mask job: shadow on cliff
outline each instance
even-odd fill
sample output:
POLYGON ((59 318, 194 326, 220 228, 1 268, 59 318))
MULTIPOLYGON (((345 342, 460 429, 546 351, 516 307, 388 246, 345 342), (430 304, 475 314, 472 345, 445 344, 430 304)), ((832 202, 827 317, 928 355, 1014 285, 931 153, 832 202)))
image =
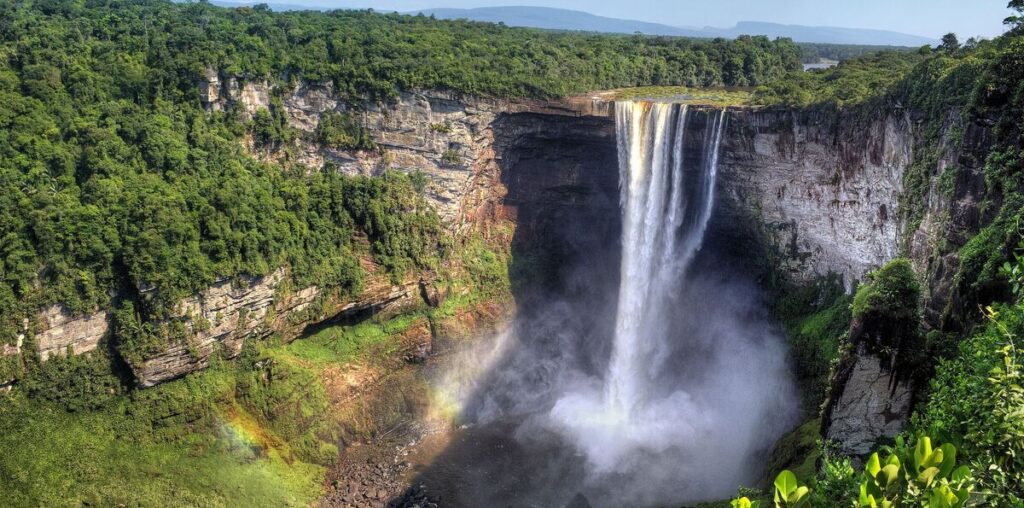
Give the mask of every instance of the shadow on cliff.
POLYGON ((555 371, 570 367, 596 375, 604 369, 611 345, 619 272, 620 215, 618 205, 618 165, 612 118, 577 118, 522 114, 504 116, 497 121, 495 131, 506 134, 498 162, 502 184, 508 192, 501 205, 513 212, 517 226, 512 240, 509 270, 516 317, 502 337, 480 337, 480 348, 453 362, 471 364, 501 348, 500 354, 470 386, 448 386, 460 400, 461 409, 456 429, 432 463, 418 472, 411 490, 391 501, 390 506, 414 506, 426 497, 445 507, 506 506, 565 506, 565 492, 584 481, 583 463, 572 448, 541 432, 524 436, 523 421, 555 395, 555 371))
MULTIPOLYGON (((462 357, 457 355, 449 368, 473 367, 483 371, 469 386, 448 387, 460 402, 459 426, 429 464, 417 470, 410 489, 388 506, 426 506, 425 500, 446 507, 475 507, 659 505, 669 500, 692 499, 709 473, 724 477, 712 490, 732 493, 735 477, 757 477, 761 463, 747 460, 747 453, 765 454, 772 442, 771 431, 751 432, 746 426, 723 420, 719 428, 731 443, 720 460, 715 459, 717 439, 694 445, 686 465, 677 460, 681 452, 674 443, 664 443, 672 453, 642 452, 629 455, 630 463, 595 480, 578 448, 544 422, 549 409, 569 389, 604 377, 614 336, 621 258, 618 159, 612 120, 589 121, 512 114, 499 120, 504 131, 516 133, 499 157, 502 183, 509 189, 503 205, 515 209, 517 228, 512 243, 511 280, 517 315, 508 332, 479 339, 479 345, 462 357)), ((666 395, 680 386, 696 388, 695 397, 715 393, 712 385, 736 385, 723 370, 738 361, 757 369, 779 368, 783 352, 773 345, 777 338, 764 333, 768 319, 759 291, 743 273, 743 262, 728 245, 712 242, 697 258, 686 287, 674 300, 681 310, 669 326, 688 339, 687 348, 669 352, 658 379, 664 379, 666 395), (702 362, 703 368, 684 368, 702 362)), ((760 404, 757 394, 738 394, 726 406, 729 412, 760 404)))

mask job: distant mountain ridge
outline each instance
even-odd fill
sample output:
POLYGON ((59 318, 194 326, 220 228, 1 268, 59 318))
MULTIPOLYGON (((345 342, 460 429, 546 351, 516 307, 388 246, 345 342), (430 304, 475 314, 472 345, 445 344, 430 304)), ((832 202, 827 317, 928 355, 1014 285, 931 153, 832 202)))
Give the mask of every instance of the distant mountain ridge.
POLYGON ((633 33, 638 32, 646 34, 706 38, 722 37, 733 38, 739 35, 765 35, 771 37, 788 37, 797 42, 918 47, 927 44, 937 44, 938 40, 915 35, 883 30, 820 26, 787 25, 775 23, 744 21, 731 28, 713 28, 680 27, 663 24, 598 16, 581 11, 544 7, 520 6, 486 7, 468 9, 440 8, 411 12, 434 16, 444 19, 465 19, 495 23, 502 22, 507 25, 551 29, 620 33, 633 33))
MULTIPOLYGON (((581 11, 546 7, 522 6, 502 6, 464 9, 454 8, 435 8, 406 13, 432 15, 441 19, 461 19, 543 29, 632 34, 638 32, 645 34, 699 38, 734 38, 740 35, 765 35, 771 38, 788 37, 796 42, 915 47, 938 44, 938 40, 915 35, 883 30, 820 26, 789 25, 765 22, 743 21, 730 28, 672 26, 665 24, 600 16, 581 11)), ((281 2, 275 2, 268 5, 274 11, 301 10, 328 10, 328 8, 281 2)), ((211 0, 214 4, 227 7, 236 7, 266 3, 258 0, 211 0)))
POLYGON ((705 30, 716 31, 723 36, 732 37, 744 34, 766 35, 772 38, 779 37, 788 37, 797 42, 897 46, 919 47, 926 44, 933 45, 940 44, 938 40, 920 36, 884 30, 820 26, 789 25, 764 22, 741 21, 734 28, 722 29, 706 28, 705 30))
POLYGON ((487 7, 467 9, 453 8, 438 8, 410 12, 414 14, 432 15, 442 19, 463 19, 495 23, 502 22, 506 25, 559 30, 568 30, 631 34, 637 32, 645 34, 692 37, 709 37, 699 29, 691 29, 656 23, 621 19, 599 16, 580 11, 545 7, 528 7, 508 6, 506 7, 487 7))

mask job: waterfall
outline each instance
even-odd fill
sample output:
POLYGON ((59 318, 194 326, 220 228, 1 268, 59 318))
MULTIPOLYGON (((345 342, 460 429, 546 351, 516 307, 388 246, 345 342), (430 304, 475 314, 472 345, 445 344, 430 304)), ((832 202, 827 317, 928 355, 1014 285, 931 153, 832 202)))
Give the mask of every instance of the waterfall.
POLYGON ((725 116, 725 111, 711 113, 705 130, 701 165, 688 169, 684 163, 685 133, 688 117, 688 106, 678 104, 643 102, 618 102, 616 106, 617 136, 620 172, 621 204, 623 217, 621 275, 613 350, 606 380, 606 402, 610 409, 628 418, 637 411, 651 391, 649 385, 660 361, 659 353, 667 349, 665 342, 671 340, 664 326, 666 305, 681 283, 681 277, 701 244, 712 209, 718 154, 725 116), (695 173, 688 178, 683 177, 687 171, 695 173), (697 184, 691 189, 686 188, 687 183, 697 184))
MULTIPOLYGON (((595 508, 626 506, 674 506, 730 497, 740 485, 751 485, 762 476, 768 449, 797 422, 799 397, 792 382, 783 341, 771 321, 760 290, 726 247, 720 251, 704 239, 715 204, 719 154, 728 117, 726 111, 647 101, 616 103, 620 227, 604 227, 593 260, 584 247, 566 257, 565 289, 538 292, 544 298, 528 300, 514 326, 464 357, 452 359, 466 376, 453 376, 448 384, 464 390, 444 390, 456 411, 464 409, 483 438, 464 441, 470 456, 480 458, 466 473, 487 497, 468 506, 565 506, 581 492, 595 508), (492 441, 493 432, 504 433, 514 424, 512 448, 478 450, 492 441), (611 233, 618 230, 621 236, 617 246, 611 233)), ((602 206, 564 230, 564 235, 587 234, 576 230, 585 220, 606 221, 609 210, 602 206)))
POLYGON ((721 425, 723 401, 735 400, 722 382, 712 387, 696 381, 683 385, 666 360, 686 348, 703 351, 704 359, 694 354, 689 359, 695 380, 721 358, 712 352, 717 346, 707 346, 707 331, 693 335, 672 328, 690 311, 679 298, 687 269, 700 248, 712 209, 719 147, 726 118, 724 110, 705 113, 701 146, 694 146, 689 130, 701 125, 686 105, 652 102, 622 102, 616 104, 618 154, 620 170, 620 202, 623 221, 621 241, 621 272, 611 356, 604 376, 567 391, 554 405, 550 414, 556 425, 565 430, 583 451, 593 472, 599 475, 633 468, 635 461, 684 452, 690 456, 684 460, 676 456, 670 461, 674 468, 705 456, 708 451, 703 442, 721 425), (700 153, 685 153, 696 148, 700 153))
POLYGON ((590 497, 595 506, 659 506, 721 498, 758 479, 765 449, 793 424, 798 411, 781 338, 774 332, 756 287, 723 263, 699 271, 694 263, 703 246, 714 205, 720 146, 728 117, 724 110, 699 110, 685 105, 644 101, 616 103, 616 119, 622 226, 619 282, 608 363, 589 370, 560 370, 552 385, 560 388, 549 411, 538 419, 570 443, 586 465, 587 488, 600 497, 590 497), (615 492, 604 490, 606 484, 615 484, 615 492))

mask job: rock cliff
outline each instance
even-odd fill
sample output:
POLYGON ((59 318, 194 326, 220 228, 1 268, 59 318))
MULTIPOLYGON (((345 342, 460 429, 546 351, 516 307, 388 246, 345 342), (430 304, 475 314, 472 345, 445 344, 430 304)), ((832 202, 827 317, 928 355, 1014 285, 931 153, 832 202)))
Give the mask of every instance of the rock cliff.
MULTIPOLYGON (((198 84, 200 98, 210 112, 232 108, 247 116, 269 106, 276 96, 291 127, 312 134, 326 111, 357 113, 381 151, 342 151, 317 144, 313 135, 300 136, 287 151, 287 163, 304 165, 310 171, 331 167, 349 174, 377 174, 384 170, 421 171, 429 178, 428 194, 451 232, 457 235, 470 228, 486 232, 494 223, 512 221, 517 231, 509 237, 523 253, 542 245, 550 253, 584 256, 595 246, 616 244, 619 224, 617 162, 612 104, 593 96, 557 102, 496 100, 465 97, 437 91, 407 92, 390 103, 352 102, 338 95, 331 83, 300 82, 278 91, 264 81, 248 82, 210 70, 198 84)), ((906 251, 906 237, 917 266, 931 278, 933 308, 947 304, 948 255, 935 248, 951 231, 977 226, 971 203, 979 200, 976 182, 964 181, 963 191, 947 197, 934 190, 941 167, 932 170, 927 210, 919 228, 910 233, 900 206, 905 172, 914 161, 919 141, 918 125, 908 112, 895 109, 868 120, 812 111, 733 108, 729 111, 719 166, 716 210, 708 233, 718 242, 731 243, 747 254, 773 252, 773 259, 798 281, 837 272, 850 288, 865 272, 906 251), (952 218, 942 214, 952 206, 952 218)), ((244 341, 279 333, 286 338, 296 337, 309 325, 332 319, 345 319, 421 302, 424 293, 419 276, 396 285, 377 277, 359 295, 324 294, 318 287, 292 288, 285 267, 263 277, 226 280, 180 302, 172 319, 185 321, 191 337, 155 355, 129 363, 139 385, 150 386, 206 366, 215 351, 231 358, 241 351, 244 341)), ((836 393, 838 404, 831 421, 868 430, 869 436, 851 436, 852 450, 902 425, 910 387, 882 390, 886 366, 868 353, 851 356, 852 373, 836 393), (883 422, 847 420, 862 412, 887 415, 883 422)), ((108 316, 104 311, 74 317, 58 306, 46 310, 29 328, 43 359, 71 348, 78 354, 94 349, 108 333, 108 316)), ((703 115, 697 114, 689 136, 700 139, 703 115)), ((946 153, 945 164, 962 163, 960 154, 946 153)), ((281 153, 264 153, 250 146, 255 156, 280 159, 281 153)))
POLYGON ((864 125, 848 122, 831 114, 777 110, 738 110, 730 113, 720 161, 719 223, 749 229, 733 235, 750 236, 749 227, 758 228, 780 257, 784 268, 797 278, 805 279, 829 273, 840 274, 848 289, 871 268, 879 266, 898 255, 901 227, 898 210, 904 169, 913 161, 914 129, 908 117, 894 111, 864 125))
POLYGON ((307 325, 330 319, 340 320, 365 314, 373 314, 415 306, 421 302, 419 280, 408 280, 395 285, 385 276, 372 274, 362 291, 353 297, 343 297, 336 294, 326 294, 315 285, 290 292, 286 270, 279 269, 263 277, 245 277, 221 281, 201 293, 186 298, 179 302, 171 319, 181 319, 189 333, 185 341, 172 344, 159 353, 129 364, 139 385, 148 387, 208 366, 213 354, 218 352, 228 359, 239 355, 246 340, 258 340, 276 332, 285 340, 293 339, 302 333, 307 325))

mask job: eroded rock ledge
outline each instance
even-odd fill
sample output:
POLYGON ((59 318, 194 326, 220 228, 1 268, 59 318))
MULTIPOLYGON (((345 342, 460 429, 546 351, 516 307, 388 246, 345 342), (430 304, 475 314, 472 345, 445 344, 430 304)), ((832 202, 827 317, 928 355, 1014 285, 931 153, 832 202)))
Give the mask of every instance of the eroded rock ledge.
POLYGON ((219 351, 227 358, 233 358, 240 354, 245 341, 261 339, 276 332, 286 341, 301 335, 306 326, 328 320, 385 312, 394 312, 421 304, 421 283, 416 280, 407 280, 400 284, 392 284, 386 276, 372 276, 363 290, 353 298, 342 298, 335 294, 326 294, 316 285, 293 291, 289 290, 286 270, 279 269, 263 277, 245 277, 220 282, 201 293, 184 299, 176 306, 174 318, 183 319, 191 337, 182 343, 174 344, 159 354, 129 363, 139 385, 146 387, 207 367, 213 354, 219 351))

